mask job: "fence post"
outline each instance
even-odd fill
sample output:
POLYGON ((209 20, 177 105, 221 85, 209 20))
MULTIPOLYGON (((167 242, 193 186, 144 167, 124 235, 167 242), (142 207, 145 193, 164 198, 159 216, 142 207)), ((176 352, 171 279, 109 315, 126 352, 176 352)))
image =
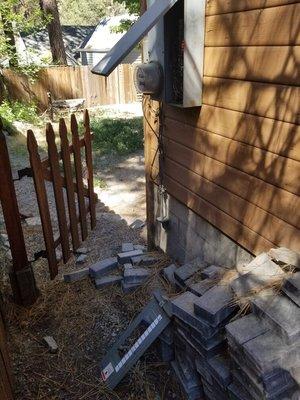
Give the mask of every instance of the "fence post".
POLYGON ((0 198, 7 232, 13 261, 11 270, 9 274, 14 300, 17 303, 23 305, 30 305, 34 303, 38 296, 38 292, 31 264, 28 260, 18 206, 13 180, 8 151, 4 134, 1 119, 0 121, 0 198))

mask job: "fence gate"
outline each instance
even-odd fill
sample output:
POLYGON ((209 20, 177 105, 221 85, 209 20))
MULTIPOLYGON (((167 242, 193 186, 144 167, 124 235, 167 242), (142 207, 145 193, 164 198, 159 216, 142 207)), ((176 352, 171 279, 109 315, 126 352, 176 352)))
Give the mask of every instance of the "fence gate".
POLYGON ((75 115, 71 115, 71 130, 72 144, 69 143, 67 126, 64 119, 60 119, 59 126, 60 146, 62 150, 58 151, 54 130, 50 122, 46 128, 46 136, 48 147, 48 159, 41 160, 36 139, 34 133, 29 129, 27 136, 27 143, 31 167, 30 171, 26 169, 19 172, 19 176, 29 175, 33 176, 42 225, 46 251, 38 253, 41 256, 45 255, 48 260, 51 279, 54 279, 58 272, 58 261, 56 255, 56 248, 61 245, 64 264, 68 261, 71 255, 69 233, 71 237, 73 251, 77 250, 80 245, 88 236, 88 217, 89 215, 91 230, 96 226, 96 208, 97 197, 94 192, 93 175, 92 148, 91 144, 92 138, 90 127, 89 114, 85 110, 84 117, 84 136, 80 139, 78 125, 75 115), (59 237, 55 239, 53 232, 45 181, 52 182, 57 212, 59 233, 59 237), (84 157, 87 170, 87 187, 84 187, 81 149, 84 148, 84 157), (64 188, 66 192, 66 205, 64 195, 64 188), (72 166, 71 157, 75 161, 72 166))
POLYGON ((4 316, 2 310, 1 292, 0 295, 0 400, 13 400, 13 382, 12 378, 11 367, 8 354, 6 340, 6 335, 4 321, 4 316))

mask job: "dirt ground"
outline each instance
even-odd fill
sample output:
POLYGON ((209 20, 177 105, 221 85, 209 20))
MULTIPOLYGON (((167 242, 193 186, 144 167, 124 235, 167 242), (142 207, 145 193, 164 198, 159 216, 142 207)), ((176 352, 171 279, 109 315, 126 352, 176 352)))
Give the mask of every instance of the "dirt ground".
MULTIPOLYGON (((88 279, 72 284, 66 284, 63 280, 64 272, 87 266, 98 260, 115 255, 123 242, 132 242, 136 244, 145 244, 145 227, 136 227, 136 221, 145 222, 145 204, 143 158, 142 152, 123 157, 101 165, 101 169, 94 172, 107 182, 104 189, 97 189, 99 197, 97 208, 97 225, 84 244, 90 251, 84 265, 76 266, 75 257, 66 265, 60 264, 59 275, 54 281, 50 281, 47 262, 41 259, 32 264, 41 296, 32 308, 21 308, 11 302, 11 294, 7 271, 10 263, 8 253, 0 255, 0 291, 4 297, 8 326, 10 351, 15 378, 16 400, 66 399, 70 400, 89 399, 110 399, 155 400, 182 399, 181 394, 168 365, 161 362, 156 344, 150 349, 114 392, 109 391, 100 381, 99 363, 104 354, 137 313, 148 301, 154 288, 166 286, 158 272, 171 261, 161 254, 158 263, 152 267, 152 276, 145 286, 130 295, 124 295, 119 287, 96 290, 92 282, 88 279), (43 342, 43 336, 53 336, 59 347, 58 354, 50 354, 43 342)), ((22 213, 38 216, 37 206, 31 178, 24 178, 16 184, 19 205, 22 213)), ((41 225, 30 225, 24 221, 23 226, 29 257, 33 256, 34 252, 43 248, 41 225)), ((18 137, 8 139, 14 168, 21 168, 26 162, 26 153, 22 149, 24 139, 18 137)), ((54 228, 56 219, 53 195, 50 184, 47 188, 54 228)), ((5 233, 2 216, 0 211, 0 233, 5 233)))

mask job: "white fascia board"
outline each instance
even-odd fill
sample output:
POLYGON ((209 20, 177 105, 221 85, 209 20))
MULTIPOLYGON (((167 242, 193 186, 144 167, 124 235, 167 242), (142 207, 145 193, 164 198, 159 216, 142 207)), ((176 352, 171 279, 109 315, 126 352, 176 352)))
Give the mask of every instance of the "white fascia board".
POLYGON ((131 28, 117 43, 106 55, 92 70, 93 73, 105 76, 108 76, 122 61, 160 19, 173 7, 177 0, 157 0, 138 20, 131 28))

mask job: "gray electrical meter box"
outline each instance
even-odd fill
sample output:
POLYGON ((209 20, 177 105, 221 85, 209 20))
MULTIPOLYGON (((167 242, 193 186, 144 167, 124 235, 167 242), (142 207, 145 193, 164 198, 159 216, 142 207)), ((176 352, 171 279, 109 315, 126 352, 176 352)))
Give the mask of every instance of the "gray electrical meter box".
POLYGON ((147 10, 133 26, 91 72, 107 76, 143 38, 144 64, 139 65, 135 73, 135 82, 138 90, 146 94, 150 94, 153 99, 161 100, 179 107, 197 107, 202 105, 202 92, 205 22, 205 0, 147 0, 147 10))

